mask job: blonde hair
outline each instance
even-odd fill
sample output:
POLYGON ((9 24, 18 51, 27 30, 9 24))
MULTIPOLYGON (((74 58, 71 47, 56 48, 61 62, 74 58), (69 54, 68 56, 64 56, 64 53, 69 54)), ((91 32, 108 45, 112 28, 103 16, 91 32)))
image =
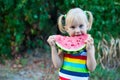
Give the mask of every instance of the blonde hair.
POLYGON ((88 28, 88 30, 90 30, 93 22, 93 16, 91 12, 89 11, 83 11, 82 9, 78 8, 74 8, 70 10, 69 10, 67 14, 66 13, 66 18, 65 15, 61 15, 58 19, 58 27, 61 32, 64 33, 66 32, 65 27, 66 26, 72 26, 79 25, 81 21, 82 22, 85 22, 87 24, 88 28), (65 25, 63 25, 63 18, 65 18, 65 25), (88 18, 87 16, 88 14, 88 18))
POLYGON ((62 15, 58 18, 58 27, 61 32, 63 33, 67 32, 65 30, 65 27, 62 22, 63 17, 64 17, 66 16, 62 15))

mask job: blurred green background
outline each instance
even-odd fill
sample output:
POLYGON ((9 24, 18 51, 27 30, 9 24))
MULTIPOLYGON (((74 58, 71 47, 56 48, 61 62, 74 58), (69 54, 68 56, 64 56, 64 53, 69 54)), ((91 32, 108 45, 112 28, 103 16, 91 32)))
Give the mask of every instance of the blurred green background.
MULTIPOLYGON (((120 67, 118 63, 114 64, 118 67, 115 67, 114 69, 105 65, 106 63, 109 64, 113 65, 112 61, 117 60, 119 61, 120 55, 119 48, 120 50, 120 39, 119 41, 120 35, 120 0, 0 0, 0 62, 4 62, 4 59, 9 59, 13 58, 17 55, 23 55, 22 52, 24 52, 30 49, 40 48, 46 50, 50 50, 48 45, 46 41, 49 35, 56 34, 61 34, 58 29, 57 26, 57 19, 60 14, 66 14, 66 12, 70 9, 75 7, 79 7, 83 9, 84 10, 88 10, 92 12, 93 13, 94 21, 92 28, 92 29, 89 33, 94 37, 96 49, 96 53, 100 53, 95 55, 98 61, 98 66, 95 72, 91 75, 93 79, 94 80, 120 80, 118 76, 120 72, 120 67), (116 42, 115 48, 116 47, 114 50, 117 51, 115 56, 117 57, 114 60, 113 57, 107 55, 107 57, 103 54, 105 50, 105 48, 107 52, 106 54, 110 53, 110 49, 112 52, 113 46, 116 42), (114 73, 115 74, 117 75, 115 77, 114 73), (110 60, 107 58, 111 58, 110 60), (110 63, 106 62, 110 61, 110 63), (106 48, 105 45, 106 47, 107 45, 107 50, 106 48), (101 64, 103 65, 102 67, 101 64), (104 66, 105 70, 103 67, 104 66)), ((114 54, 114 52, 111 53, 112 54, 114 54)))

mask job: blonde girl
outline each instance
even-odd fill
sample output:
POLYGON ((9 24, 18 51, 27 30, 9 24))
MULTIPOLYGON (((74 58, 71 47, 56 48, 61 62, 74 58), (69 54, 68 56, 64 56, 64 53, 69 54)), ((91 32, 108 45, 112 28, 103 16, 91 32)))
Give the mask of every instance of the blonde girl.
MULTIPOLYGON (((50 35, 47 41, 49 44, 51 48, 51 51, 52 61, 55 67, 59 69, 59 80, 88 80, 89 78, 89 74, 90 72, 95 70, 96 66, 95 51, 94 45, 94 41, 92 37, 88 37, 90 38, 86 40, 86 47, 84 51, 83 49, 83 52, 76 54, 78 55, 71 54, 67 54, 58 49, 57 48, 55 44, 55 35, 51 35, 51 37, 50 35)), ((85 34, 89 34, 86 32, 91 29, 93 21, 93 17, 91 12, 89 11, 83 11, 82 9, 78 8, 72 8, 74 9, 70 9, 66 15, 61 15, 58 19, 58 24, 59 30, 63 33, 67 33, 70 37, 73 36, 80 36, 85 34)))

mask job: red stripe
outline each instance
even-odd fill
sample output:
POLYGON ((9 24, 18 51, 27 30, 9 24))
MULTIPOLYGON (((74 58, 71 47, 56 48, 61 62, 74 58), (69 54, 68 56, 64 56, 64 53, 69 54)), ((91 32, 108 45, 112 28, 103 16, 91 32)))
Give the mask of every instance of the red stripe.
POLYGON ((69 79, 59 76, 60 80, 71 80, 69 79))
POLYGON ((79 59, 86 60, 88 58, 85 56, 80 56, 82 55, 78 56, 74 56, 70 54, 64 54, 64 56, 70 58, 79 59))

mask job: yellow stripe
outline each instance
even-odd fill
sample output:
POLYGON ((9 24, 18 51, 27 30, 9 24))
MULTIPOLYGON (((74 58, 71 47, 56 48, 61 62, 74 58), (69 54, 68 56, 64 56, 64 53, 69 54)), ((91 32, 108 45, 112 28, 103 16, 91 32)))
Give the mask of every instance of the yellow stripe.
POLYGON ((81 64, 85 64, 86 62, 86 60, 74 59, 65 57, 64 60, 67 62, 69 62, 81 64))

